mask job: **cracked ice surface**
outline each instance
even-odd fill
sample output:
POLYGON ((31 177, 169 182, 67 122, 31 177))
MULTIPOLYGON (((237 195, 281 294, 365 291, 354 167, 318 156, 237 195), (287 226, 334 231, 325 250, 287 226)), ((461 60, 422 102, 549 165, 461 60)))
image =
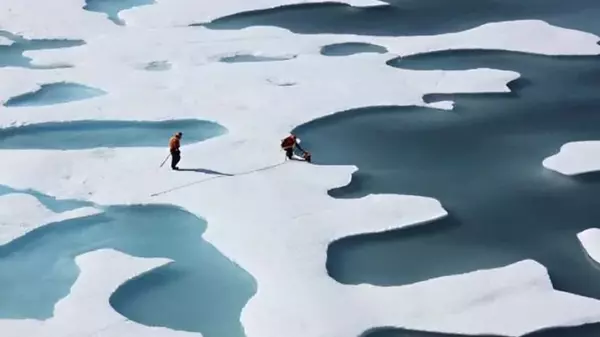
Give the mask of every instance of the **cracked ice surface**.
MULTIPOLYGON (((9 0, 0 3, 0 20, 8 29, 39 37, 84 37, 88 45, 65 50, 27 52, 38 62, 70 61, 76 68, 37 72, 24 69, 0 69, 0 77, 12 80, 0 82, 0 95, 3 99, 38 88, 43 82, 70 81, 106 89, 108 95, 59 107, 21 108, 18 113, 0 108, 0 125, 89 119, 154 120, 191 117, 213 120, 230 129, 227 135, 183 148, 184 166, 247 174, 209 180, 207 175, 190 172, 171 173, 157 168, 165 151, 147 148, 64 151, 0 151, 0 155, 11 160, 11 165, 0 165, 0 183, 17 188, 32 188, 54 196, 87 199, 104 204, 169 203, 184 207, 209 221, 204 237, 258 280, 258 291, 241 314, 247 337, 279 337, 284 330, 288 337, 350 337, 377 326, 401 326, 406 328, 477 334, 517 335, 544 328, 600 321, 600 301, 553 290, 547 271, 534 261, 524 261, 502 268, 440 278, 402 287, 344 286, 328 277, 325 267, 327 244, 341 237, 417 225, 447 215, 437 200, 418 196, 372 195, 360 199, 338 200, 329 197, 326 190, 347 184, 355 167, 322 167, 291 162, 263 171, 251 171, 282 162, 277 141, 296 125, 335 112, 368 105, 422 104, 421 95, 432 92, 507 92, 506 83, 519 76, 513 72, 482 69, 467 71, 412 71, 389 68, 385 63, 391 55, 357 55, 341 58, 328 58, 317 54, 323 45, 350 41, 378 44, 395 53, 406 54, 461 47, 506 49, 549 54, 598 54, 597 37, 535 21, 488 24, 465 32, 428 37, 380 38, 323 35, 301 36, 274 27, 215 32, 200 28, 164 28, 250 9, 248 2, 227 1, 205 8, 185 0, 164 2, 123 12, 123 18, 135 27, 116 27, 99 15, 81 10, 82 1, 64 0, 52 2, 53 11, 62 13, 60 17, 40 16, 51 5, 9 0), (219 58, 243 52, 267 56, 300 55, 288 61, 236 64, 218 63, 219 58), (155 60, 168 60, 174 67, 164 72, 144 72, 139 66, 155 60), (273 80, 296 85, 284 87, 273 85, 273 80), (522 31, 536 35, 532 42, 522 31), (155 31, 141 27, 164 27, 155 31)), ((76 258, 82 272, 69 296, 57 304, 54 318, 44 322, 29 320, 0 320, 2 336, 80 336, 92 334, 111 336, 184 336, 173 330, 144 327, 116 314, 109 306, 108 297, 123 281, 168 262, 162 259, 135 259, 106 249, 76 258)), ((274 7, 288 2, 252 2, 252 8, 274 7)), ((29 200, 20 207, 37 207, 29 200)), ((355 5, 376 4, 358 1, 355 5)))

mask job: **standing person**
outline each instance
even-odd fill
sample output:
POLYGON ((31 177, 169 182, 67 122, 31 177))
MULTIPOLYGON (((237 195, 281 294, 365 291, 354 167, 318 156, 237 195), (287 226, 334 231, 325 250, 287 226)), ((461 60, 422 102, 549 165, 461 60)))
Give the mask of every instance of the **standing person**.
POLYGON ((282 140, 281 145, 282 149, 286 151, 286 157, 289 159, 293 159, 294 151, 297 147, 303 153, 303 157, 307 162, 311 162, 311 157, 310 153, 309 153, 303 149, 299 146, 300 140, 293 134, 291 134, 291 135, 282 140))
POLYGON ((170 138, 169 143, 170 152, 172 160, 171 161, 171 167, 174 171, 179 169, 177 165, 181 158, 180 151, 180 141, 182 137, 182 134, 180 131, 170 138))

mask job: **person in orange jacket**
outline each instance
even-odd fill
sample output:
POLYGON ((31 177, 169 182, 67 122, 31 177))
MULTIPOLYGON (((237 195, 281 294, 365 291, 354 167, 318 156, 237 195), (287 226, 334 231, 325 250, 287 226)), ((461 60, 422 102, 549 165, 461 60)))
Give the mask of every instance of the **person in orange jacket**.
POLYGON ((282 140, 281 145, 282 149, 286 151, 286 156, 288 159, 292 159, 294 154, 294 151, 297 147, 303 154, 303 159, 309 162, 311 161, 311 157, 310 153, 306 151, 299 145, 300 141, 297 137, 296 135, 292 134, 291 135, 282 140))
POLYGON ((177 164, 178 164, 181 158, 180 151, 180 141, 182 137, 182 134, 183 133, 179 132, 172 136, 169 141, 169 145, 171 157, 171 168, 174 170, 178 170, 177 164))

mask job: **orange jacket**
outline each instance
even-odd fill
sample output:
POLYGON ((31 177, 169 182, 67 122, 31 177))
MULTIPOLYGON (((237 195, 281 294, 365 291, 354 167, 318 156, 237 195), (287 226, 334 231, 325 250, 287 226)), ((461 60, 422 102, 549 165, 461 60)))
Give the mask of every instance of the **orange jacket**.
POLYGON ((172 136, 169 141, 169 145, 170 151, 174 151, 179 150, 180 146, 180 141, 176 136, 172 136))

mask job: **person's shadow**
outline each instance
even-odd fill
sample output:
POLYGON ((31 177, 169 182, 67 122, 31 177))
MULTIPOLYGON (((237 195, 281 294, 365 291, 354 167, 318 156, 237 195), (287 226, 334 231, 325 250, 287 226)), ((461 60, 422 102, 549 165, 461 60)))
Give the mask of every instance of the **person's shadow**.
POLYGON ((234 174, 225 173, 208 169, 198 168, 181 168, 177 171, 191 172, 195 172, 208 174, 226 176, 234 176, 234 174))

